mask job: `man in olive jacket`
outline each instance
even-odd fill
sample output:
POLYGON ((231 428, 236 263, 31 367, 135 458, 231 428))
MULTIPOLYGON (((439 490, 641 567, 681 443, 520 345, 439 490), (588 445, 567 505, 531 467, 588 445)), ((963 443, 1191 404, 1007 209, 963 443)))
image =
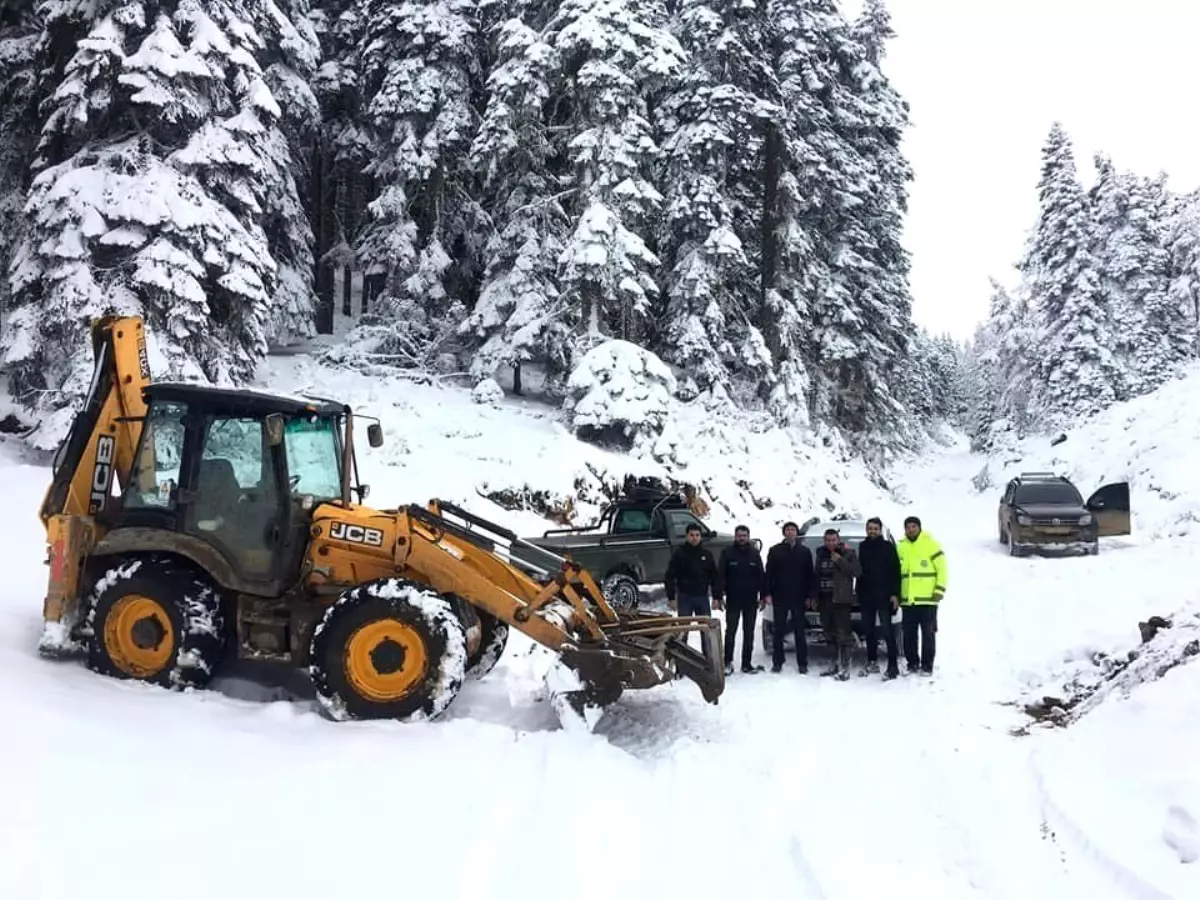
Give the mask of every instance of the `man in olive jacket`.
POLYGON ((830 528, 824 534, 823 546, 818 548, 815 561, 818 603, 823 628, 836 647, 836 656, 830 667, 820 674, 824 676, 835 675, 842 681, 849 677, 849 655, 854 642, 852 630, 852 609, 855 599, 855 579, 862 571, 858 556, 853 549, 842 541, 837 530, 830 528))

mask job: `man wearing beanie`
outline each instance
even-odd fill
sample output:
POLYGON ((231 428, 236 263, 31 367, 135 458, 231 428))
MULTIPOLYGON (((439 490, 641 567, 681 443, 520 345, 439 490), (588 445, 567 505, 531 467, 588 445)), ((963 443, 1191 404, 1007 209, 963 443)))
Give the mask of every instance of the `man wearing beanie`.
POLYGON ((948 577, 946 557, 937 541, 923 529, 921 521, 917 516, 910 516, 904 521, 905 537, 897 546, 901 570, 901 592, 900 601, 903 612, 903 645, 909 673, 919 672, 923 675, 932 675, 936 648, 935 638, 937 610, 948 585, 948 577))
POLYGON ((789 614, 792 619, 791 627, 795 637, 798 669, 802 673, 806 673, 808 663, 805 610, 807 605, 815 604, 816 580, 812 552, 798 540, 799 528, 793 521, 783 525, 783 540, 769 551, 765 569, 764 602, 773 605, 773 672, 781 673, 785 657, 784 640, 789 614))

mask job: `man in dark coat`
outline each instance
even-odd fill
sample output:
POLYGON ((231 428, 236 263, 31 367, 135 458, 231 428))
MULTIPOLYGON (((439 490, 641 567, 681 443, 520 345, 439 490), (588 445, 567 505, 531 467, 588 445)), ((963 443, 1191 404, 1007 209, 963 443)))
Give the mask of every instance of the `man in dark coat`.
POLYGON ((718 566, 720 580, 724 590, 726 629, 724 646, 726 675, 732 675, 734 648, 740 622, 742 628, 741 672, 748 674, 761 672, 763 667, 752 664, 754 629, 758 608, 763 596, 765 580, 764 565, 759 551, 750 541, 749 527, 740 524, 734 531, 734 544, 722 551, 718 566))
POLYGON ((855 578, 862 572, 856 552, 842 540, 837 530, 830 528, 825 531, 822 546, 818 548, 815 561, 818 601, 823 629, 836 648, 836 655, 832 664, 822 675, 836 676, 841 680, 848 678, 850 649, 855 641, 852 632, 852 609, 855 597, 855 578))
MULTIPOLYGON (((699 525, 692 523, 687 526, 685 542, 675 550, 668 564, 664 579, 664 583, 669 609, 681 616, 711 616, 710 592, 720 608, 722 592, 719 572, 712 552, 701 544, 702 535, 699 525)), ((708 632, 703 632, 702 645, 707 642, 708 632)))
POLYGON ((798 669, 802 674, 807 672, 808 662, 805 609, 815 604, 816 584, 812 552, 798 540, 799 528, 794 522, 787 522, 783 527, 784 539, 769 551, 765 569, 764 603, 773 604, 773 672, 781 673, 785 657, 784 640, 790 615, 792 620, 790 627, 795 637, 798 669))
POLYGON ((857 591, 862 617, 867 656, 866 665, 860 675, 877 674, 879 669, 877 661, 878 639, 877 627, 881 626, 887 650, 887 669, 883 677, 888 680, 898 677, 898 651, 895 629, 892 624, 892 617, 899 607, 900 583, 900 561, 895 545, 882 536, 882 523, 877 517, 867 521, 867 537, 859 546, 859 556, 862 572, 857 582, 857 591))

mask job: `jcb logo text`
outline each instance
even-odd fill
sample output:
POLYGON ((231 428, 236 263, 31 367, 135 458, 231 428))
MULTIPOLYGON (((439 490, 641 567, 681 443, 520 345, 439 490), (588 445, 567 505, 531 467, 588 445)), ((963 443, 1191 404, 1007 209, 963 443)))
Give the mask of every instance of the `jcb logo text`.
POLYGON ((91 481, 91 488, 89 508, 89 513, 93 515, 104 509, 110 491, 113 471, 113 462, 115 450, 115 440, 110 436, 103 435, 98 438, 96 448, 96 458, 91 481))
POLYGON ((333 539, 379 547, 383 547, 383 532, 378 529, 356 525, 338 521, 331 524, 329 535, 333 539))

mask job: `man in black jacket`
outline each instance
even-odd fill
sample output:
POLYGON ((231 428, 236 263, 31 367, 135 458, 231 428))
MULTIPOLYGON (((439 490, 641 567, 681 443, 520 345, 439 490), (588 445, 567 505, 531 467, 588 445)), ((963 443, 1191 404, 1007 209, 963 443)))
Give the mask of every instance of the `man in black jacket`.
POLYGON ((754 629, 758 608, 762 599, 765 573, 762 558, 757 548, 750 543, 750 532, 748 527, 740 525, 735 529, 733 545, 722 551, 718 567, 724 594, 726 629, 724 647, 726 675, 732 675, 734 648, 740 622, 742 626, 743 640, 741 656, 741 672, 748 674, 761 672, 764 667, 752 665, 754 629))
MULTIPOLYGON (((720 609, 722 593, 719 572, 711 551, 701 544, 701 531, 699 525, 691 523, 686 528, 686 541, 675 550, 668 564, 664 579, 664 583, 669 609, 681 616, 711 616, 710 592, 720 609)), ((706 631, 702 636, 702 646, 707 639, 706 631)))
POLYGON ((867 521, 867 537, 859 546, 859 558, 862 570, 857 582, 857 592, 862 615, 867 656, 867 663, 860 675, 878 674, 877 651, 877 623, 882 625, 887 649, 888 663, 884 678, 890 681, 898 676, 898 651, 895 632, 891 619, 898 608, 900 591, 900 563, 895 545, 882 537, 882 523, 877 517, 867 521))
POLYGON ((799 528, 794 522, 787 522, 783 527, 784 539, 769 551, 765 569, 764 603, 773 604, 773 673, 781 672, 784 661, 784 638, 788 625, 788 616, 792 617, 791 628, 795 637, 798 669, 802 673, 807 673, 808 661, 805 610, 815 604, 816 580, 812 552, 798 540, 799 528))

